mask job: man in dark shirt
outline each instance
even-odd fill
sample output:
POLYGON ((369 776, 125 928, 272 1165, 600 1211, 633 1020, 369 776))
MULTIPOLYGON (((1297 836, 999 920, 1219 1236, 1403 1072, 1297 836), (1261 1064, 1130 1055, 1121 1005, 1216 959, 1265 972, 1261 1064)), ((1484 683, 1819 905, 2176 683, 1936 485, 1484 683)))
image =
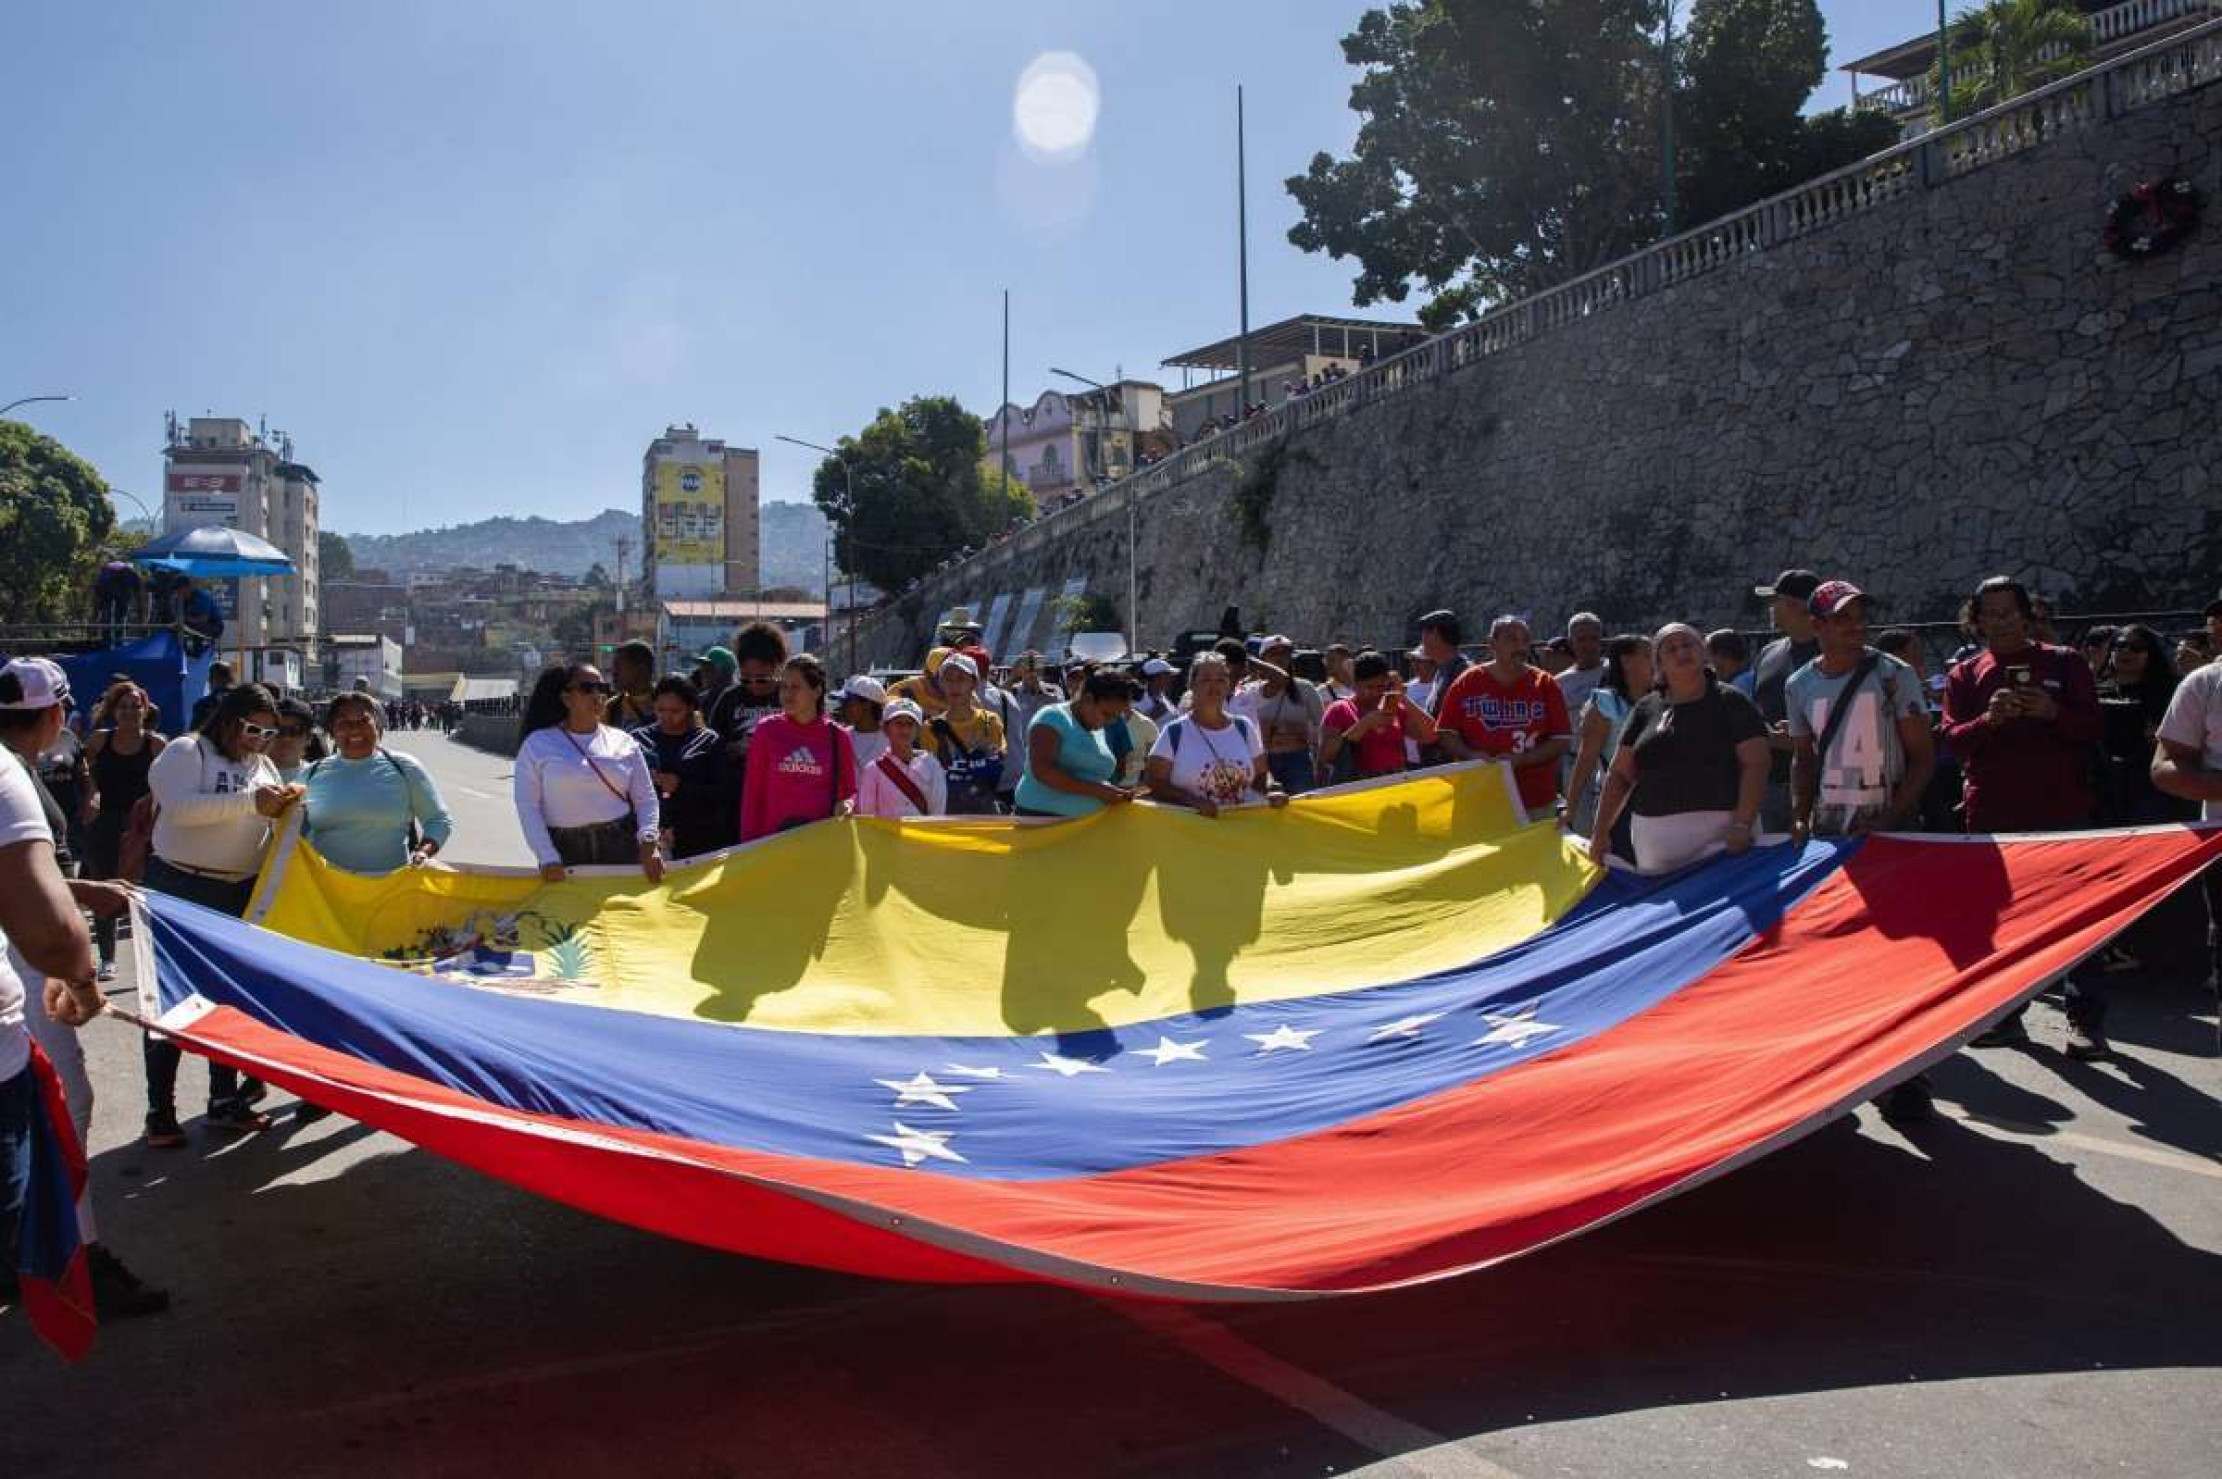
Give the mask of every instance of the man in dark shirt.
MULTIPOLYGON (((1973 610, 1985 649, 1953 665, 1947 677, 1941 735, 1963 764, 1963 825, 1975 833, 2066 830, 2089 825, 2093 807, 2090 777, 2093 753, 2105 726, 2091 670, 2077 651, 2032 640, 2033 601, 2025 587, 2009 577, 1993 577, 1978 587, 1973 610)), ((2088 1060, 2109 1051, 2103 1031, 2104 1000, 2093 993, 2097 978, 2088 983, 2063 977, 2069 1023, 2068 1054, 2088 1060)), ((2020 1009, 1976 1040, 1976 1046, 2013 1045, 2028 1041, 2020 1009)))
POLYGON ((1458 616, 1447 608, 1428 612, 1419 621, 1419 651, 1435 665, 1423 706, 1431 717, 1439 718, 1443 696, 1469 663, 1460 650, 1462 631, 1458 616))
POLYGON ((230 664, 220 661, 211 664, 208 672, 206 693, 194 703, 187 725, 192 732, 201 732, 225 694, 234 684, 234 674, 230 664))
POLYGON ((1753 588, 1756 595, 1769 601, 1773 627, 1785 634, 1763 648, 1755 665, 1754 701, 1769 728, 1770 772, 1759 818, 1763 829, 1770 832, 1788 831, 1792 818, 1790 779, 1795 742, 1789 732, 1785 688, 1789 676, 1819 655, 1820 645, 1808 603, 1821 583, 1819 575, 1809 570, 1795 568, 1782 571, 1771 584, 1753 588))

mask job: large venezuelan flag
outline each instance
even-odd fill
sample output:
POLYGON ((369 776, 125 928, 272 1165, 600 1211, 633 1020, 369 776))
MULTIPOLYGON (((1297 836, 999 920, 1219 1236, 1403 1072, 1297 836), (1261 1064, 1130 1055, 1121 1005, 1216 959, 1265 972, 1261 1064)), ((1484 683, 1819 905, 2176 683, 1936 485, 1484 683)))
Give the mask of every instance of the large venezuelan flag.
POLYGON ((1600 874, 1547 823, 1528 825, 1500 767, 1477 765, 1333 792, 1215 820, 1141 805, 1054 827, 991 821, 821 823, 673 873, 656 889, 631 870, 586 870, 556 886, 523 871, 437 868, 360 878, 288 840, 264 877, 250 926, 159 895, 143 903, 143 1010, 186 1045, 516 1184, 625 1222, 733 1251, 885 1276, 945 1280, 1039 1279, 1183 1298, 1259 1298, 1371 1290, 1478 1268, 1585 1230, 1782 1145, 1943 1054, 2066 968, 2222 852, 2222 831, 2181 828, 2017 839, 1904 838, 1761 848, 1656 881, 1600 874))

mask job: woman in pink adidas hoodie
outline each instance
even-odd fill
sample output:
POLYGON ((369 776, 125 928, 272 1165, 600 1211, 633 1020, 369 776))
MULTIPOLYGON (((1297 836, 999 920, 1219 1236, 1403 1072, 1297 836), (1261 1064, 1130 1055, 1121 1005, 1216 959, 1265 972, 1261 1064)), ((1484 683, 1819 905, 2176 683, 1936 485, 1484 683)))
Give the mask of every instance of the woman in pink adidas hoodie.
POLYGON ((740 837, 743 842, 849 812, 857 792, 858 768, 848 731, 826 718, 827 675, 818 660, 807 653, 790 658, 781 670, 779 693, 782 711, 759 721, 753 732, 747 761, 740 815, 740 837))

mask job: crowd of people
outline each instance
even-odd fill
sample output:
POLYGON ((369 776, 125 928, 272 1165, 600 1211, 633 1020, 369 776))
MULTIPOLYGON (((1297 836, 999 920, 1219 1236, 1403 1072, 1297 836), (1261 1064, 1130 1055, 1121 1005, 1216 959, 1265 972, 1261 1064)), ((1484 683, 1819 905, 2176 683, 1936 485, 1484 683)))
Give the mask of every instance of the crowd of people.
MULTIPOLYGON (((1447 609, 1421 618, 1417 647, 1397 655, 1336 642, 1312 651, 1279 634, 1225 637, 1177 662, 1163 653, 1116 666, 1023 654, 999 667, 969 622, 944 632, 918 672, 888 684, 862 673, 839 683, 769 623, 752 622, 679 673, 661 673, 648 643, 618 647, 607 674, 588 662, 548 667, 520 706, 513 797, 526 844, 551 882, 579 865, 622 865, 658 882, 668 865, 833 817, 1015 816, 1054 823, 1146 798, 1211 818, 1325 787, 1471 760, 1501 761, 1530 819, 1554 818, 1596 858, 1655 873, 1766 841, 1922 828, 2021 833, 2222 815, 2222 605, 2206 608, 2203 642, 2170 642, 2150 626, 2095 627, 2065 646, 2026 587, 2004 576, 1983 582, 1963 611, 1968 642, 1934 678, 1912 631, 1870 632, 1870 599, 1852 582, 1789 569, 1763 588, 1778 634, 1755 654, 1738 633, 1679 624, 1617 636, 1586 611, 1542 643, 1522 616, 1498 616, 1478 643, 1447 609)), ((0 1228, 11 1226, 22 1197, 34 1038, 54 1064, 80 1136, 90 1124, 92 1091, 73 1029, 99 1011, 132 883, 240 917, 279 827, 291 818, 334 867, 374 874, 423 863, 449 843, 454 823, 430 770, 384 741, 390 731, 452 720, 444 706, 387 703, 358 690, 312 706, 224 675, 173 736, 142 687, 116 680, 82 721, 60 666, 22 657, 0 669, 0 1107, 0 1228)), ((2120 944, 2065 982, 2071 1055, 2105 1055, 2105 978, 2130 960, 2120 944)), ((100 1243, 90 1200, 79 1208, 98 1302, 110 1318, 160 1309, 167 1302, 100 1243)), ((182 1147, 176 1047, 145 1038, 146 1145, 182 1147)), ((211 1062, 205 1123, 232 1134, 268 1127, 260 1081, 211 1062)), ((2222 869, 2208 870, 2209 957, 2222 986, 2222 869)), ((1883 1112, 1900 1123, 1930 1111, 1919 1079, 1891 1092, 1883 1112)), ((2018 1014, 1993 1026, 1977 1047, 2027 1040, 2018 1014)))

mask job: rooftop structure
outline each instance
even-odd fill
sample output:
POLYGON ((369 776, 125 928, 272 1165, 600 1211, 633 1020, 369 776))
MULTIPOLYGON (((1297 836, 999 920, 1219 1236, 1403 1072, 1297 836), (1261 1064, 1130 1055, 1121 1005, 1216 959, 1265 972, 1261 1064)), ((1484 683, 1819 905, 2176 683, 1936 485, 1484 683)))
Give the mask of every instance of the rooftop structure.
MULTIPOLYGON (((1887 111, 1915 132, 1930 124, 1934 103, 1932 77, 1936 56, 1936 34, 1931 31, 1840 65, 1851 79, 1855 109, 1887 111), (1862 76, 1891 79, 1888 85, 1862 93, 1859 83, 1862 76)), ((2091 61, 2107 60, 2222 14, 2222 0, 2074 0, 2092 27, 2091 61)), ((1954 86, 1975 81, 1976 67, 1962 63, 1953 67, 1954 86)))

